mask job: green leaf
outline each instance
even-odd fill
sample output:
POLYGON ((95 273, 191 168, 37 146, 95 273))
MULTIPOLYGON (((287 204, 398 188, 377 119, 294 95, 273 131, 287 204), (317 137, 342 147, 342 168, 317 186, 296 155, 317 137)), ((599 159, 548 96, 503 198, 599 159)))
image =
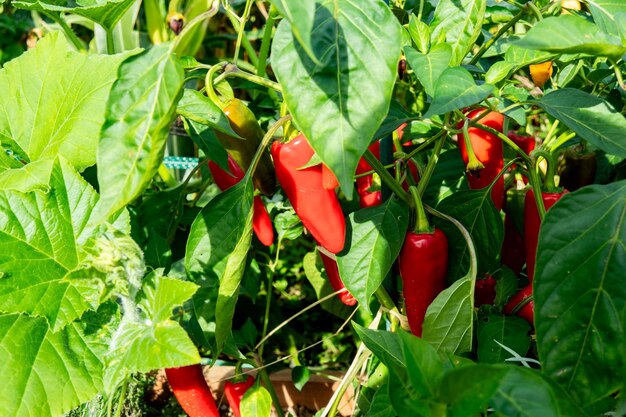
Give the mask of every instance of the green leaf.
POLYGON ((465 278, 455 282, 448 288, 438 295, 428 308, 424 321, 423 330, 423 339, 431 343, 439 352, 462 353, 472 351, 474 287, 474 279, 465 278))
POLYGON ((492 406, 499 415, 504 415, 508 417, 534 417, 539 415, 547 417, 558 417, 563 416, 582 417, 587 415, 573 404, 568 394, 542 374, 534 370, 521 367, 506 366, 499 369, 506 369, 507 373, 502 379, 499 387, 492 399, 492 406))
POLYGON ((410 47, 405 47, 404 51, 407 61, 424 87, 424 91, 431 96, 435 96, 435 87, 439 78, 448 67, 452 56, 452 47, 448 44, 439 44, 434 47, 426 54, 422 54, 410 47))
POLYGON ((595 22, 603 32, 618 37, 623 36, 623 28, 620 24, 618 16, 619 13, 626 13, 626 3, 620 0, 592 0, 588 2, 589 8, 595 22))
POLYGON ((336 175, 347 198, 352 200, 353 190, 353 176, 360 157, 365 151, 388 111, 397 71, 397 62, 400 55, 401 37, 401 27, 387 5, 381 0, 368 0, 356 2, 349 0, 322 0, 317 6, 312 32, 325 34, 314 38, 313 51, 320 61, 317 65, 310 59, 292 33, 290 23, 285 19, 279 24, 272 46, 272 66, 283 89, 286 103, 298 126, 322 160, 336 175))
POLYGON ((106 120, 102 128, 98 151, 98 178, 101 194, 100 205, 96 208, 99 216, 104 217, 124 207, 142 193, 151 181, 162 161, 170 126, 175 117, 176 104, 180 97, 184 79, 184 72, 179 62, 171 53, 171 44, 161 44, 139 55, 127 59, 120 67, 118 80, 113 84, 107 105, 106 120))
POLYGON ((146 265, 154 269, 161 268, 170 269, 172 252, 168 240, 152 230, 149 234, 144 253, 145 261, 146 265))
MULTIPOLYGON (((305 254, 303 261, 303 268, 307 279, 313 288, 318 300, 330 294, 335 292, 330 283, 327 276, 322 275, 323 263, 316 251, 305 254)), ((321 304, 322 308, 327 311, 340 317, 346 317, 350 313, 352 309, 341 302, 338 297, 332 297, 321 304)))
MULTIPOLYGON (((52 330, 56 331, 80 317, 87 309, 96 307, 105 289, 96 285, 90 286, 76 285, 64 280, 85 258, 84 245, 91 238, 101 233, 102 229, 87 226, 92 215, 92 209, 98 199, 97 194, 67 162, 56 162, 52 170, 48 193, 34 191, 26 194, 12 191, 0 191, 0 288, 0 310, 6 313, 24 313, 45 317, 49 322, 52 330), (96 306, 91 303, 95 298, 96 306)), ((129 231, 128 218, 125 213, 120 218, 119 226, 129 231)))
POLYGON ((451 66, 459 66, 468 52, 469 52, 480 35, 487 4, 487 0, 440 0, 437 4, 433 20, 430 25, 432 32, 431 38, 433 41, 439 37, 445 34, 446 43, 451 44, 453 53, 452 55, 451 66))
POLYGON ((491 66, 487 72, 485 76, 485 82, 492 85, 497 83, 507 78, 512 71, 518 66, 506 61, 500 61, 491 66))
POLYGON ((499 387, 502 379, 507 373, 507 368, 482 365, 475 365, 457 368, 447 372, 443 379, 439 388, 440 394, 440 398, 448 404, 446 412, 446 417, 473 417, 480 414, 481 411, 485 410, 489 401, 499 387))
POLYGON ((209 126, 230 136, 240 138, 233 130, 228 119, 219 106, 206 96, 196 90, 188 89, 184 89, 183 95, 177 105, 177 113, 191 121, 209 126))
POLYGON ((494 91, 494 86, 487 84, 477 85, 468 70, 462 67, 453 67, 445 70, 438 79, 435 89, 432 103, 423 118, 427 118, 454 110, 463 108, 481 101, 491 95, 494 91))
POLYGON ((276 229, 278 236, 278 240, 284 239, 293 240, 297 239, 303 232, 304 228, 300 219, 293 210, 290 210, 279 213, 274 220, 274 225, 276 229))
POLYGON ((255 385, 246 391, 240 403, 240 411, 242 417, 269 417, 271 413, 272 400, 268 391, 262 385, 255 385))
POLYGON ((435 206, 444 199, 462 189, 468 189, 467 182, 465 178, 465 165, 458 149, 449 149, 442 152, 436 165, 432 176, 424 193, 423 200, 431 203, 435 206))
POLYGON ((542 62, 552 59, 557 56, 557 55, 542 51, 524 48, 516 44, 514 44, 509 47, 505 53, 505 62, 513 65, 517 68, 521 68, 530 64, 542 62))
POLYGON ((594 24, 580 17, 570 14, 566 14, 556 17, 549 17, 539 22, 516 44, 525 48, 541 50, 554 53, 582 53, 594 56, 604 56, 617 59, 626 52, 626 48, 621 43, 620 38, 608 34, 602 31, 594 24))
MULTIPOLYGON (((461 222, 469 232, 474 243, 478 260, 478 273, 488 272, 493 266, 497 264, 496 260, 500 252, 503 240, 504 232, 503 222, 491 199, 488 189, 481 190, 462 190, 452 195, 441 202, 437 209, 461 222)), ((464 276, 469 267, 469 251, 465 241, 456 227, 450 223, 437 220, 435 224, 443 230, 448 238, 449 246, 449 263, 448 280, 455 280, 464 276)))
POLYGON ((0 189, 14 189, 26 192, 47 185, 54 159, 61 155, 80 171, 94 163, 99 132, 104 120, 105 103, 116 76, 119 63, 129 55, 106 56, 102 55, 88 55, 72 51, 61 32, 54 32, 47 35, 37 44, 36 48, 9 62, 0 71, 0 109, 0 141, 3 149, 9 149, 28 165, 10 166, 0 170, 0 189))
POLYGON ((548 113, 565 124, 584 139, 610 154, 626 158, 626 143, 623 139, 623 133, 626 129, 626 119, 610 104, 600 97, 592 95, 576 89, 565 88, 553 91, 541 98, 538 104, 548 113))
POLYGON ((349 223, 347 232, 346 247, 350 249, 342 255, 337 257, 337 262, 341 278, 349 292, 357 299, 361 306, 369 310, 369 304, 370 298, 378 288, 391 268, 401 249, 408 224, 408 212, 407 207, 390 198, 384 205, 359 210, 349 215, 349 223))
POLYGON ((12 2, 12 5, 19 8, 41 12, 70 13, 84 17, 100 25, 106 30, 111 30, 126 12, 133 4, 134 0, 122 0, 88 1, 76 2, 76 7, 67 6, 72 3, 67 1, 55 2, 49 2, 25 0, 12 2))
POLYGON ((621 345, 625 339, 621 313, 626 306, 626 288, 623 281, 626 264, 626 223, 626 180, 608 185, 592 185, 562 197, 547 213, 540 230, 534 286, 535 306, 535 321, 539 354, 545 373, 555 379, 571 394, 578 404, 584 405, 593 403, 610 395, 620 388, 623 381, 615 369, 622 369, 624 361, 621 345))
POLYGON ((531 329, 529 323, 523 319, 515 316, 489 315, 478 322, 478 351, 477 349, 478 360, 483 363, 502 363, 512 356, 509 352, 500 346, 497 342, 515 351, 522 357, 526 355, 530 346, 530 339, 527 335, 531 329))
POLYGON ((252 182, 248 176, 234 186, 216 196, 202 209, 192 225, 186 247, 185 266, 191 280, 203 287, 195 296, 196 312, 207 324, 215 321, 214 334, 217 353, 221 350, 231 330, 234 308, 246 263, 245 261, 252 237, 252 207, 253 199, 252 182))
POLYGON ((409 21, 409 32, 412 40, 422 54, 427 54, 430 48, 430 28, 428 24, 418 19, 415 14, 411 14, 409 21))
POLYGON ((175 306, 180 306, 194 294, 199 287, 195 284, 161 276, 163 271, 156 271, 145 279, 144 294, 139 304, 145 320, 137 321, 124 320, 113 336, 110 349, 107 353, 107 358, 105 374, 105 389, 106 393, 112 393, 116 386, 132 373, 141 372, 145 373, 155 369, 192 365, 200 362, 200 357, 197 349, 183 328, 175 321, 171 320, 173 310, 175 306))
POLYGON ((208 158, 216 163, 223 169, 228 171, 228 156, 227 152, 221 144, 212 129, 207 125, 199 123, 193 120, 184 119, 185 129, 192 140, 204 153, 208 158))
POLYGON ((310 59, 316 63, 320 63, 313 46, 312 35, 315 18, 317 4, 313 1, 309 0, 271 0, 272 3, 283 17, 290 23, 293 35, 295 37, 310 59))
POLYGON ((293 382, 295 387, 300 392, 304 386, 308 381, 310 377, 310 373, 308 368, 304 366, 297 366, 292 369, 291 376, 293 382))
POLYGON ((377 389, 372 399, 371 404, 367 413, 365 416, 368 417, 396 417, 397 413, 395 412, 392 404, 390 398, 389 391, 390 387, 386 384, 377 389))
MULTIPOLYGON (((102 390, 103 357, 107 347, 107 335, 102 331, 95 332, 87 326, 79 323, 70 324, 56 333, 50 330, 44 318, 31 317, 15 314, 0 315, 0 362, 2 366, 3 388, 0 392, 0 415, 8 417, 56 417, 89 400, 102 390)), ((98 312, 100 321, 104 318, 104 312, 98 312)))

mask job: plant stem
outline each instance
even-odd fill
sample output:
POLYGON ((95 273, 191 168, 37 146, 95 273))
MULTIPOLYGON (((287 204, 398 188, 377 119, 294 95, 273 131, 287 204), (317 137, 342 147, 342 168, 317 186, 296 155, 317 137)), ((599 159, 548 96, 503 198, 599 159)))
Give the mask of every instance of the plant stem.
POLYGON ((213 78, 215 73, 220 70, 220 65, 215 65, 210 68, 205 77, 205 90, 209 98, 217 105, 221 108, 222 106, 222 101, 217 95, 213 86, 215 85, 213 78))
POLYGON ((115 43, 113 37, 113 33, 112 29, 108 29, 110 30, 106 30, 106 34, 107 52, 110 56, 111 55, 115 54, 115 43))
POLYGON ((128 379, 126 379, 123 384, 119 399, 118 400, 118 405, 116 410, 115 417, 120 417, 122 412, 125 400, 128 387, 128 379))
POLYGON ((466 171, 474 174, 485 168, 480 160, 476 157, 471 140, 469 132, 469 119, 466 118, 463 127, 463 132, 462 136, 465 144, 466 152, 468 157, 468 161, 466 167, 466 171))
POLYGON ((266 75, 267 58, 269 54, 269 50, 272 36, 275 19, 273 13, 275 9, 274 5, 272 4, 267 18, 261 45, 259 55, 258 61, 256 67, 256 72, 258 76, 263 77, 266 75))
POLYGON ((62 29, 71 42, 75 46, 77 50, 81 51, 82 50, 86 50, 84 43, 77 36, 70 27, 65 20, 60 14, 43 12, 42 13, 49 17, 58 24, 59 24, 62 29))
POLYGON ((280 84, 263 77, 243 71, 232 65, 227 65, 223 74, 222 74, 216 78, 215 83, 216 85, 220 82, 225 78, 230 77, 234 77, 241 78, 246 80, 257 84, 277 91, 282 93, 282 88, 280 84))
POLYGON ((537 156, 536 160, 536 164, 539 165, 539 158, 537 157, 542 157, 546 160, 547 166, 546 174, 544 182, 544 188, 546 192, 554 192, 556 188, 554 178, 556 171, 556 166, 554 159, 552 155, 546 151, 541 149, 533 152, 533 155, 537 156))
MULTIPOLYGON (((255 67, 258 62, 258 58, 256 52, 254 48, 247 37, 244 32, 241 40, 241 44, 244 48, 248 54, 251 62, 255 67)), ((235 30, 239 33, 242 26, 239 21, 237 17, 234 16, 230 13, 226 13, 229 19, 235 30)))
POLYGON ((385 168, 381 162, 373 155, 371 151, 367 150, 363 156, 365 160, 378 174, 383 182, 399 197, 403 200, 411 207, 413 203, 412 200, 408 194, 404 191, 402 187, 385 168))
POLYGON ((410 186, 409 189, 410 193, 413 198, 416 214, 416 218, 415 225, 413 231, 416 234, 424 234, 431 233, 432 231, 425 212, 424 207, 419 194, 416 186, 410 186))
POLYGON ((485 52, 505 33, 513 26, 517 23, 526 12, 526 7, 524 7, 510 20, 502 27, 500 29, 495 35, 482 45, 478 52, 474 56, 471 60, 469 64, 471 65, 475 65, 485 52))
POLYGON ((401 315, 399 310, 384 287, 381 284, 377 290, 376 289, 375 295, 381 306, 389 312, 391 324, 391 328, 395 329, 400 322, 401 325, 401 320, 398 319, 401 315))
POLYGON ((259 161, 265 149, 268 145, 274 135, 282 125, 291 120, 291 115, 287 115, 282 117, 278 120, 269 128, 267 132, 264 136, 250 164, 248 171, 246 172, 246 176, 251 177, 256 169, 259 161))
POLYGON ((424 195, 427 186, 433 174, 441 152, 446 139, 447 135, 446 131, 442 130, 443 135, 436 144, 430 159, 429 160, 426 168, 417 186, 417 190, 420 197, 424 195))
POLYGON ((236 43, 235 51, 234 56, 233 63, 236 63, 238 61, 241 44, 245 30, 245 26, 249 16, 252 4, 252 0, 246 0, 246 2, 242 18, 241 19, 240 26, 238 30, 238 35, 236 43))

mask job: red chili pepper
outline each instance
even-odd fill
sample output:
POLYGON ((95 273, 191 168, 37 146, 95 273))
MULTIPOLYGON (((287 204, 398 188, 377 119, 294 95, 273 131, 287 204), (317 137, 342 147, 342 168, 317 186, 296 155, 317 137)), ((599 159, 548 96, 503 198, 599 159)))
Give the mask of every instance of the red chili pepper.
POLYGON ((176 398, 183 409, 190 417, 219 417, 220 415, 210 389, 206 381, 200 364, 175 368, 166 368, 165 371, 168 381, 176 398))
POLYGON ((506 212, 504 223, 504 238, 501 253, 501 260, 502 264, 508 266, 517 276, 521 272, 526 261, 526 246, 524 239, 519 232, 510 214, 506 212))
POLYGON ((493 305, 496 296, 496 292, 495 288, 497 283, 495 279, 490 275, 486 275, 485 279, 477 279, 475 286, 475 307, 479 307, 486 304, 489 305, 493 305))
POLYGON ((403 284, 403 291, 406 307, 406 312, 411 332, 419 338, 422 334, 422 327, 427 308, 440 292, 444 290, 447 271, 448 249, 448 243, 445 234, 439 229, 435 229, 434 234, 408 232, 399 256, 400 273, 403 284))
MULTIPOLYGON (((254 196, 253 209, 253 229, 260 242, 266 246, 272 246, 274 239, 274 233, 271 219, 266 209, 260 196, 254 196)), ((217 186, 223 191, 235 185, 244 177, 245 173, 232 157, 229 155, 228 160, 228 164, 231 174, 225 171, 212 161, 208 164, 210 171, 217 186)))
POLYGON ((335 190, 339 186, 339 182, 334 174, 326 165, 322 163, 322 176, 323 188, 329 190, 335 190))
POLYGON ((337 197, 334 191, 324 189, 322 181, 322 168, 320 164, 302 169, 299 169, 306 165, 314 153, 304 135, 301 134, 288 143, 274 142, 271 148, 271 153, 274 161, 277 177, 286 195, 292 204, 296 213, 318 243, 332 253, 338 253, 344 248, 346 227, 343 213, 337 197))
MULTIPOLYGON (((356 184, 357 190, 360 200, 360 207, 363 208, 376 206, 382 204, 382 193, 380 190, 370 191, 373 184, 373 174, 369 174, 361 177, 356 178, 356 184)), ((373 169, 365 160, 364 158, 360 158, 356 171, 357 175, 370 171, 373 169)), ((376 158, 380 160, 380 142, 376 141, 369 146, 369 151, 373 153, 376 158)))
MULTIPOLYGON (((526 261, 528 278, 531 284, 534 278, 536 256, 538 240, 541 222, 538 210, 536 204, 534 192, 531 188, 526 194, 524 206, 524 237, 526 244, 526 261)), ((560 192, 542 192, 542 197, 546 212, 568 191, 564 190, 560 192)))
MULTIPOLYGON (((334 291, 339 291, 344 289, 345 287, 340 277, 338 267, 336 261, 321 252, 319 252, 323 262, 330 284, 334 291)), ((345 305, 350 306, 354 306, 357 302, 357 301, 348 290, 338 293, 339 298, 345 305)))
POLYGON ((529 284, 512 296, 503 309, 504 314, 512 314, 517 309, 516 314, 526 320, 532 325, 534 325, 534 300, 532 299, 533 291, 532 284, 529 284))
POLYGON ((533 136, 525 135, 521 135, 514 132, 509 132, 507 136, 528 155, 534 150, 536 145, 536 141, 533 136))
POLYGON ((224 388, 224 393, 226 397, 234 416, 239 417, 241 416, 240 409, 240 404, 242 398, 249 388, 253 386, 255 381, 254 377, 249 375, 244 381, 240 382, 236 382, 226 381, 224 388))
MULTIPOLYGON (((502 141, 496 136, 476 127, 469 127, 469 138, 476 158, 483 164, 484 168, 477 172, 469 171, 467 175, 468 182, 471 189, 481 189, 487 187, 501 171, 504 165, 502 141)), ((504 116, 497 112, 491 112, 477 122, 501 132, 503 128, 504 116)), ((504 180, 501 175, 494 185, 491 192, 492 200, 498 211, 502 208, 504 201, 504 180)), ((458 135, 458 143, 462 157, 466 165, 470 162, 463 135, 458 135)), ((486 110, 481 108, 472 111, 466 115, 470 120, 474 119, 486 110)), ((462 128, 464 124, 460 123, 457 128, 462 128)))

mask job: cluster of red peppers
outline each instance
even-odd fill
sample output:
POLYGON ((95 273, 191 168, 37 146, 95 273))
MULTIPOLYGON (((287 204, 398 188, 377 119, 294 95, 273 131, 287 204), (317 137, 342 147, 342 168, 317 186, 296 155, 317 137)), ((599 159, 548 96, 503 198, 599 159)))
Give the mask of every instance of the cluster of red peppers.
MULTIPOLYGON (((526 190, 524 186, 529 181, 522 176, 521 188, 509 191, 512 198, 505 204, 504 182, 502 172, 504 164, 502 141, 495 135, 476 126, 465 126, 462 122, 457 128, 468 128, 457 138, 461 155, 467 167, 467 179, 471 189, 484 189, 492 184, 491 197, 495 207, 499 210, 505 208, 505 233, 501 256, 502 263, 510 267, 516 274, 520 273, 525 263, 529 283, 509 299, 503 310, 507 314, 516 314, 533 324, 534 304, 532 300, 532 283, 534 276, 537 245, 541 222, 533 189, 526 190), (517 193, 523 197, 524 230, 522 235, 512 217, 517 193)), ((478 123, 489 127, 499 132, 503 130, 504 115, 496 112, 489 112, 483 115, 488 110, 481 108, 468 112, 466 123, 479 118, 478 123)), ((490 276, 476 282, 476 305, 491 304, 495 298, 495 280, 490 276)), ((546 190, 542 192, 542 199, 546 212, 567 190, 556 189, 553 184, 553 168, 546 173, 546 190)), ((535 148, 535 139, 531 136, 509 133, 508 137, 524 152, 529 156, 535 148)))

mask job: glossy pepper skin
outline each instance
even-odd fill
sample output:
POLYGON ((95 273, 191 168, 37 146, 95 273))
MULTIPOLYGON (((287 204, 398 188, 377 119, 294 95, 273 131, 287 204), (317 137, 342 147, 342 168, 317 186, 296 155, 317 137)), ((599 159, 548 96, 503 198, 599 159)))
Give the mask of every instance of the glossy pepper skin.
POLYGON ((528 298, 532 296, 533 292, 532 284, 529 284, 512 296, 503 309, 504 314, 512 314, 516 307, 522 303, 525 303, 516 311, 518 316, 528 321, 532 325, 534 325, 534 300, 528 298))
POLYGON ((322 164, 322 171, 323 185, 324 189, 333 190, 335 190, 339 185, 339 183, 336 177, 332 171, 324 164, 322 164))
MULTIPOLYGON (((260 196, 256 195, 253 201, 253 229, 260 242, 266 246, 272 246, 274 239, 274 234, 272 222, 260 196)), ((219 188, 223 191, 235 185, 244 177, 245 173, 239 166, 231 156, 228 157, 228 164, 230 173, 226 172, 213 161, 209 161, 209 168, 215 182, 219 188)))
POLYGON ((246 380, 240 382, 236 382, 226 381, 224 388, 224 393, 226 397, 234 416, 237 417, 241 417, 240 408, 241 399, 249 388, 253 387, 255 380, 253 376, 247 376, 246 380))
POLYGON ((568 149, 564 154, 563 162, 559 167, 560 184, 564 187, 571 191, 575 191, 594 182, 597 170, 597 157, 595 152, 579 153, 572 149, 568 149))
MULTIPOLYGON (((330 283, 334 291, 339 291, 344 289, 345 287, 340 277, 336 261, 319 251, 321 257, 330 283)), ((344 291, 338 294, 339 298, 345 305, 349 306, 353 306, 358 302, 348 291, 344 291)))
MULTIPOLYGON (((526 260, 528 279, 532 283, 534 276, 538 239, 541 222, 538 210, 536 205, 534 191, 531 189, 526 193, 524 207, 524 237, 526 244, 526 260)), ((564 190, 561 192, 542 192, 542 197, 546 212, 568 191, 564 190)))
MULTIPOLYGON (((471 189, 481 189, 488 186, 502 169, 504 165, 502 141, 497 136, 475 127, 469 127, 469 136, 473 150, 478 160, 484 165, 485 168, 476 173, 468 172, 467 177, 471 189)), ((479 123, 501 132, 503 128, 504 116, 497 112, 491 112, 479 121, 479 123)), ((492 200, 497 210, 502 208, 504 201, 504 179, 501 175, 492 189, 491 194, 492 200)), ((469 159, 464 139, 462 133, 458 137, 458 143, 462 158, 467 166, 469 159)), ((472 111, 466 115, 470 120, 474 119, 486 110, 481 108, 472 111)), ((457 127, 462 128, 464 124, 460 123, 457 127)))
POLYGON ((274 142, 271 148, 271 153, 274 160, 277 177, 286 195, 303 224, 310 232, 314 239, 323 247, 330 252, 336 254, 344 248, 346 227, 343 213, 337 197, 333 190, 324 189, 323 185, 321 164, 301 169, 311 158, 314 153, 305 136, 301 134, 288 143, 274 142))
POLYGON ((538 87, 542 88, 552 75, 553 71, 553 65, 552 61, 547 61, 542 63, 536 64, 531 64, 529 67, 530 74, 534 84, 538 87))
MULTIPOLYGON (((371 188, 374 182, 373 179, 373 174, 369 174, 361 177, 356 178, 356 183, 357 193, 359 196, 360 207, 363 208, 376 206, 382 204, 382 192, 379 190, 371 191, 371 188)), ((364 158, 360 158, 356 171, 356 175, 371 171, 373 168, 366 162, 364 158)), ((377 141, 369 146, 369 149, 376 158, 380 160, 380 142, 377 141)))
MULTIPOLYGON (((226 105, 222 110, 229 120, 232 130, 245 140, 232 137, 218 131, 215 131, 217 137, 222 145, 244 171, 248 169, 255 153, 264 135, 253 112, 239 99, 233 98, 226 105)), ((254 185, 260 192, 266 195, 270 195, 274 193, 276 185, 276 179, 273 166, 269 154, 265 150, 255 171, 253 179, 254 185)))
POLYGON ((445 234, 439 229, 435 229, 434 234, 408 232, 399 256, 399 268, 402 281, 406 312, 411 332, 418 337, 422 337, 422 328, 427 308, 441 291, 445 290, 445 283, 448 265, 448 243, 445 234))
POLYGON ((474 304, 477 308, 483 305, 493 305, 496 297, 496 286, 497 282, 491 275, 487 275, 482 279, 477 279, 475 285, 475 302, 474 304))
POLYGON ((514 132, 509 132, 507 136, 518 146, 528 155, 534 150, 536 146, 536 142, 534 136, 525 135, 521 135, 514 132))
POLYGON ((201 364, 199 364, 175 368, 166 368, 165 371, 168 381, 176 398, 183 409, 190 417, 219 417, 220 415, 210 389, 203 375, 201 364))
POLYGON ((502 264, 508 266, 517 276, 521 272, 526 261, 526 246, 524 239, 519 232, 510 214, 506 212, 504 223, 504 238, 501 253, 501 260, 502 264))

